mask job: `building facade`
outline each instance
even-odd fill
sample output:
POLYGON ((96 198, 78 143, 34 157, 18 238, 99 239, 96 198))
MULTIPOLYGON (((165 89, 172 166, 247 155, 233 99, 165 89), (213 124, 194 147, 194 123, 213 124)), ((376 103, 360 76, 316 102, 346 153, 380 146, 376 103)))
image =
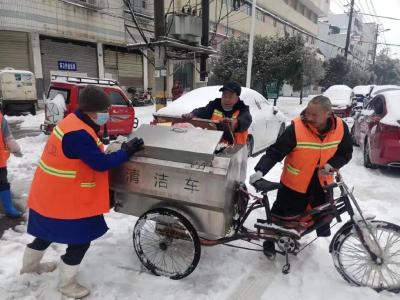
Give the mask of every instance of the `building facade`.
MULTIPOLYGON (((133 86, 138 87, 148 86, 154 76, 149 76, 149 65, 142 53, 129 50, 126 45, 142 38, 136 30, 132 30, 132 36, 127 31, 127 27, 133 26, 132 19, 127 11, 127 6, 120 0, 1 0, 0 5, 0 69, 6 67, 33 71, 37 79, 37 87, 40 98, 42 92, 47 90, 51 75, 56 74, 112 78, 118 80, 122 86, 127 87, 133 86)), ((152 8, 146 6, 149 1, 131 1, 132 7, 144 14, 153 15, 152 8)), ((149 37, 153 34, 152 22, 145 19, 141 19, 144 31, 149 37)))
MULTIPOLYGON (((348 58, 353 63, 363 68, 365 68, 372 63, 374 51, 375 51, 376 33, 377 27, 375 23, 363 23, 362 16, 355 14, 352 20, 348 58)), ((319 23, 318 37, 333 44, 339 46, 337 47, 317 41, 317 45, 326 58, 329 59, 336 57, 338 55, 343 55, 347 37, 347 31, 349 20, 349 16, 346 14, 331 14, 328 16, 320 19, 318 25, 319 23)))
MULTIPOLYGON (((151 51, 132 50, 126 45, 143 42, 144 39, 134 22, 127 3, 133 11, 144 35, 148 40, 154 36, 154 0, 1 0, 0 5, 0 69, 6 67, 33 71, 37 79, 37 89, 40 93, 46 91, 52 74, 64 74, 94 77, 104 77, 118 80, 123 87, 141 87, 145 88, 154 86, 154 68, 151 62, 151 51)), ((255 35, 276 35, 295 34, 301 31, 309 45, 316 46, 315 37, 318 31, 318 17, 326 15, 329 9, 329 0, 257 0, 255 35)), ((233 36, 249 36, 251 23, 251 1, 216 0, 210 2, 210 35, 211 45, 216 48, 225 40, 233 36)), ((168 92, 174 79, 182 80, 186 89, 192 89, 205 83, 200 82, 198 60, 191 61, 175 59, 170 61, 168 72, 168 92)), ((173 0, 164 0, 166 14, 172 11, 180 12, 184 9, 188 9, 188 3, 193 5, 191 12, 199 14, 201 1, 173 0)))

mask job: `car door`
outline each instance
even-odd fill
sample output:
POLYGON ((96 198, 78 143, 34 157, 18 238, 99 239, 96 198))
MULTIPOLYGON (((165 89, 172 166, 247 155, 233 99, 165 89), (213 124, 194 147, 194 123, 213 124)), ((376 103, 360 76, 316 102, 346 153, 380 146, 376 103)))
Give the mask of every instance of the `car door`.
POLYGON ((265 148, 267 144, 268 139, 267 134, 267 125, 265 116, 263 115, 264 111, 262 110, 262 106, 259 99, 254 95, 250 95, 248 99, 245 101, 247 105, 249 105, 251 116, 252 114, 252 123, 250 127, 250 132, 253 137, 253 153, 259 152, 265 148))
POLYGON ((377 127, 384 114, 384 96, 378 96, 373 99, 372 103, 373 112, 371 115, 367 116, 366 121, 369 132, 368 133, 371 160, 376 162, 378 159, 380 151, 380 132, 377 127))
POLYGON ((133 109, 128 100, 124 96, 121 91, 114 89, 105 89, 106 93, 110 96, 111 100, 111 105, 109 109, 110 119, 111 120, 107 123, 107 127, 109 135, 128 134, 132 131, 134 118, 133 113, 133 109))
POLYGON ((276 115, 277 115, 278 110, 274 107, 272 103, 268 102, 264 97, 260 96, 261 100, 260 100, 264 117, 265 119, 267 131, 266 133, 267 137, 267 146, 271 145, 272 144, 276 141, 281 124, 279 120, 276 115))

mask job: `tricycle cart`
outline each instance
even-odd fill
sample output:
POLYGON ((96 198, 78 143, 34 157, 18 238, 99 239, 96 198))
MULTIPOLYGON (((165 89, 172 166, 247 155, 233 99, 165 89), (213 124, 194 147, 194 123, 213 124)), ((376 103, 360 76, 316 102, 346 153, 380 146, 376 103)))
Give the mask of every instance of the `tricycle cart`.
POLYGON ((336 183, 326 187, 327 203, 298 216, 290 217, 280 217, 271 213, 267 193, 277 189, 281 185, 261 179, 255 183, 255 187, 263 196, 252 195, 248 192, 244 183, 246 176, 247 150, 245 146, 218 147, 222 133, 217 131, 143 125, 133 134, 145 140, 145 149, 120 168, 111 173, 110 182, 116 204, 117 211, 139 217, 134 228, 133 237, 134 248, 143 265, 154 274, 177 279, 184 278, 194 271, 200 259, 202 246, 211 246, 239 240, 250 241, 274 241, 277 253, 286 257, 282 272, 286 274, 290 271, 289 254, 297 254, 302 251, 299 241, 305 235, 335 219, 340 223, 342 214, 347 213, 350 218, 337 232, 332 239, 329 249, 337 270, 350 283, 359 286, 367 286, 379 291, 385 290, 393 292, 400 292, 400 226, 364 216, 352 193, 344 182, 340 174, 336 172, 336 183), (253 228, 248 228, 244 225, 250 214, 257 209, 265 210, 265 218, 257 220, 253 228))

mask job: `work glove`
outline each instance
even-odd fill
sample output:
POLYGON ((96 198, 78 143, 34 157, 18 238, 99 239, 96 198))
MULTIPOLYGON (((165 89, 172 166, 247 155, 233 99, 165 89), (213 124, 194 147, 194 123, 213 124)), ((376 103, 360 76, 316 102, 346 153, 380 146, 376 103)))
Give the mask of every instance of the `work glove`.
POLYGON ((335 171, 335 167, 334 169, 329 163, 326 163, 319 171, 320 175, 326 176, 333 175, 331 174, 335 171))
POLYGON ((122 143, 121 148, 123 150, 127 152, 129 156, 131 156, 135 153, 143 149, 144 147, 144 143, 142 138, 140 138, 134 137, 134 138, 126 142, 122 143))
POLYGON ((13 155, 17 157, 23 157, 23 153, 19 151, 17 152, 13 152, 13 155))
POLYGON ((187 114, 182 114, 181 118, 182 117, 184 119, 191 119, 195 116, 194 115, 193 113, 185 113, 187 114))
POLYGON ((254 183, 264 177, 263 173, 260 171, 256 171, 255 173, 250 176, 249 181, 249 182, 252 186, 254 183))

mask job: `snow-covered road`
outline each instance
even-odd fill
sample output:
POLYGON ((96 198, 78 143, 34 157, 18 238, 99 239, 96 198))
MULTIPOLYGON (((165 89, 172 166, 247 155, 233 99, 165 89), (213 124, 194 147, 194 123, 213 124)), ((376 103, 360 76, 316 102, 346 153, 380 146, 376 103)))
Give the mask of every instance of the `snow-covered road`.
MULTIPOLYGON (((368 288, 355 288, 346 283, 335 270, 328 248, 330 238, 321 238, 305 249, 301 255, 291 258, 291 272, 288 276, 281 273, 281 268, 284 262, 283 256, 272 262, 267 260, 261 252, 249 251, 223 246, 203 247, 200 263, 194 272, 184 280, 174 281, 166 278, 154 276, 143 270, 132 246, 132 231, 137 218, 113 212, 105 217, 110 228, 105 236, 93 242, 81 266, 80 280, 90 288, 92 292, 86 299, 273 299, 305 299, 309 300, 348 299, 398 299, 398 295, 387 293, 378 293, 368 288)), ((39 275, 27 274, 19 275, 23 251, 26 244, 32 240, 31 236, 25 233, 27 226, 21 225, 13 229, 6 231, 0 241, 0 299, 60 299, 60 295, 56 290, 58 272, 39 275)), ((355 188, 355 194, 364 210, 378 215, 378 219, 400 224, 400 202, 398 190, 400 186, 400 171, 383 169, 375 170, 366 169, 362 164, 362 153, 359 148, 355 148, 353 160, 343 169, 343 175, 347 183, 355 188)), ((12 184, 12 190, 20 204, 24 203, 35 168, 47 137, 41 134, 35 137, 26 137, 18 140, 24 151, 24 158, 11 158, 9 165, 9 179, 12 184)), ((302 108, 296 99, 286 99, 278 101, 278 106, 291 117, 297 115, 302 108)), ((65 249, 65 245, 53 244, 46 253, 45 260, 58 260, 65 249)), ((152 107, 137 108, 137 115, 141 123, 147 123, 151 118, 152 107)), ((278 181, 282 167, 279 163, 265 178, 278 181)), ((22 123, 27 127, 40 123, 43 113, 22 123)), ((248 168, 248 175, 252 174, 254 166, 260 157, 249 159, 248 168)), ((249 221, 254 221, 258 217, 255 213, 249 221)), ((315 237, 311 233, 305 240, 310 240, 315 237)), ((333 231, 337 230, 341 225, 337 225, 333 231)))

